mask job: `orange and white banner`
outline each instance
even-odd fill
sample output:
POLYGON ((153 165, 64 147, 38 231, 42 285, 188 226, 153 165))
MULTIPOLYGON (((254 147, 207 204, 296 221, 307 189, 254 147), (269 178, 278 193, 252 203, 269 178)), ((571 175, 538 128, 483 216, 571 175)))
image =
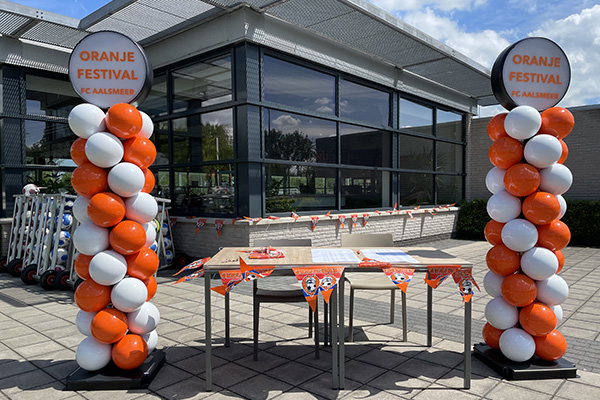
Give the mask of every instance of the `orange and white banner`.
POLYGON ((269 276, 273 271, 276 267, 253 266, 249 266, 241 257, 239 258, 240 264, 240 269, 242 273, 242 279, 246 282, 265 277, 269 276))
POLYGON ((386 276, 388 276, 393 283, 405 293, 414 273, 415 270, 410 268, 388 267, 382 269, 386 276))
POLYGON ((456 271, 460 269, 460 265, 448 265, 444 266, 427 266, 428 272, 425 281, 428 285, 434 289, 436 289, 447 277, 451 275, 456 271))
POLYGON ((469 269, 461 269, 456 271, 452 274, 453 278, 459 289, 460 293, 462 297, 465 302, 469 302, 474 294, 473 285, 480 291, 479 287, 475 281, 472 275, 472 271, 469 269))
POLYGON ((243 281, 243 276, 241 270, 231 270, 233 271, 225 270, 220 270, 219 273, 222 282, 221 286, 210 288, 214 291, 219 294, 224 295, 230 291, 235 286, 243 281))
POLYGON ((344 267, 334 266, 317 266, 313 267, 303 267, 291 268, 302 287, 302 290, 307 301, 313 312, 316 310, 318 292, 321 291, 326 302, 328 303, 332 292, 338 283, 343 273, 344 267))

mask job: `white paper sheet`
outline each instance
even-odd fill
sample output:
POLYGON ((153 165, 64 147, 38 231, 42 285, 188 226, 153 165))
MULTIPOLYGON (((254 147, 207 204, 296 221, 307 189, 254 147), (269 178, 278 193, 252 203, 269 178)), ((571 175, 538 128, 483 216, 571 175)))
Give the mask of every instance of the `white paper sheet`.
POLYGON ((400 250, 384 249, 361 249, 360 252, 364 257, 382 262, 399 263, 419 263, 418 261, 404 252, 400 250))
POLYGON ((351 249, 327 249, 311 248, 312 256, 312 261, 315 263, 359 263, 360 260, 351 249))

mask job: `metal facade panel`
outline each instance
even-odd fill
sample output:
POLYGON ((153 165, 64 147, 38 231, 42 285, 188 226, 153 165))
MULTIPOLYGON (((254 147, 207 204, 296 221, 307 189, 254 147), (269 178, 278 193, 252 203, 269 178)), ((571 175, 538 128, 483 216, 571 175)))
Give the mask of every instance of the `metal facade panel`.
POLYGON ((269 9, 267 13, 296 25, 304 27, 311 27, 316 24, 335 18, 353 11, 353 9, 337 0, 321 0, 317 1, 305 0, 295 0, 281 3, 269 9))
POLYGON ((71 43, 75 41, 73 45, 76 44, 75 38, 81 37, 81 31, 70 27, 40 20, 40 22, 25 32, 21 37, 25 39, 65 47, 70 47, 65 45, 65 43, 71 43))
POLYGON ((197 0, 178 0, 175 2, 172 0, 139 0, 138 3, 159 11, 173 15, 184 19, 188 19, 196 15, 198 15, 214 8, 213 5, 197 0))
POLYGON ((31 19, 27 17, 11 13, 8 13, 0 10, 0 34, 6 35, 10 35, 17 30, 22 26, 30 21, 31 19))

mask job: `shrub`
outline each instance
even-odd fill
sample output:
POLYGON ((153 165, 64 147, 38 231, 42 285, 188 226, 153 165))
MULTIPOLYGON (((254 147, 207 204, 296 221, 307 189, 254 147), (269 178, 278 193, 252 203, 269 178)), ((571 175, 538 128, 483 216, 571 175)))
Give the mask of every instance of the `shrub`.
POLYGON ((463 201, 458 205, 462 208, 458 216, 456 227, 456 238, 470 240, 485 240, 484 233, 484 229, 490 218, 487 213, 486 204, 487 206, 487 200, 481 199, 476 199, 471 201, 463 201))

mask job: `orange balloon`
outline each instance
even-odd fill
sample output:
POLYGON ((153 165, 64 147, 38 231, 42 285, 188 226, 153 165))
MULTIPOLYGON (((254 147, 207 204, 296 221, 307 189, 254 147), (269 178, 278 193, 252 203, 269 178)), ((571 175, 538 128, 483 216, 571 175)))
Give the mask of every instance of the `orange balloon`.
POLYGON ((562 139, 570 134, 574 126, 574 118, 570 111, 561 107, 553 107, 546 110, 541 113, 542 123, 538 134, 549 134, 558 138, 558 139, 562 139))
POLYGON ((558 330, 555 329, 547 335, 541 336, 534 336, 533 338, 536 346, 535 355, 544 360, 550 361, 554 361, 559 359, 566 353, 567 345, 565 338, 558 330))
POLYGON ((87 139, 79 138, 72 143, 70 150, 70 154, 73 161, 76 165, 80 166, 86 163, 90 162, 85 153, 85 146, 87 139))
POLYGON ((111 246, 114 250, 123 255, 131 255, 139 251, 144 245, 146 241, 146 232, 142 225, 132 220, 124 220, 117 224, 110 232, 109 239, 111 246))
POLYGON ((148 296, 146 301, 149 301, 153 298, 157 291, 157 282, 154 276, 151 276, 151 277, 144 281, 148 291, 148 296))
POLYGON ((123 161, 130 162, 143 169, 147 168, 154 163, 157 153, 154 144, 150 140, 143 137, 136 137, 127 140, 123 143, 124 149, 123 161))
POLYGON ((504 330, 497 329, 490 324, 486 323, 483 328, 482 333, 483 338, 486 344, 492 348, 498 350, 500 349, 499 343, 500 337, 504 330))
POLYGON ((145 182, 144 186, 141 191, 146 193, 150 193, 154 189, 155 183, 155 178, 153 172, 148 169, 143 169, 143 171, 145 178, 145 182))
POLYGON ((93 256, 91 256, 80 253, 77 256, 74 261, 74 265, 75 271, 79 277, 85 280, 90 279, 89 268, 89 264, 93 256))
POLYGON ((486 263, 490 270, 498 275, 505 276, 512 274, 518 270, 520 266, 520 257, 518 253, 510 249, 503 244, 498 244, 491 248, 486 255, 486 263))
POLYGON ((132 105, 124 103, 118 103, 109 108, 105 118, 106 126, 111 133, 120 138, 127 139, 135 137, 141 130, 143 123, 143 118, 139 111, 132 105))
POLYGON ((82 196, 89 198, 96 194, 107 190, 108 186, 107 177, 107 173, 104 169, 94 165, 91 163, 84 163, 73 171, 71 178, 71 183, 74 190, 82 196))
POLYGON ((122 369, 127 370, 135 369, 143 364, 148 354, 148 348, 146 343, 141 336, 134 334, 127 334, 119 341, 113 345, 112 352, 112 359, 116 366, 122 369))
POLYGON ((521 142, 510 137, 503 137, 493 142, 489 149, 488 154, 490 162, 495 166, 502 169, 507 169, 516 164, 522 161, 523 155, 523 146, 521 142))
POLYGON ((507 191, 514 196, 521 197, 527 196, 535 192, 538 188, 540 184, 540 175, 537 168, 525 163, 519 163, 509 167, 504 176, 504 184, 507 191))
POLYGON ((559 220, 554 220, 548 224, 537 226, 538 232, 538 241, 536 245, 547 248, 553 251, 562 249, 568 245, 571 235, 569 228, 565 223, 559 220))
POLYGON ((557 198, 553 194, 545 192, 537 192, 528 196, 523 202, 522 211, 525 218, 534 224, 541 225, 548 224, 558 217, 560 210, 560 204, 557 198))
POLYGON ((508 113, 501 113, 494 116, 489 122, 487 127, 487 131, 488 135, 493 142, 503 137, 508 137, 507 133, 504 126, 505 119, 508 113))
POLYGON ((505 301, 514 306, 519 307, 524 307, 529 305, 537 298, 537 288, 534 280, 525 275, 520 273, 506 276, 501 285, 501 293, 505 301))
POLYGON ((141 250, 134 254, 126 257, 127 265, 127 273, 129 276, 137 278, 144 281, 155 274, 159 266, 159 258, 157 254, 148 247, 143 247, 141 250))
POLYGON ((490 244, 495 245, 502 244, 501 231, 505 224, 496 221, 492 219, 486 225, 484 230, 484 234, 486 239, 490 244))
POLYGON ((122 312, 113 308, 107 308, 98 312, 93 318, 91 324, 91 333, 94 338, 103 343, 111 344, 118 341, 124 337, 128 330, 128 323, 126 315, 122 312))
POLYGON ((561 250, 555 250, 554 253, 558 259, 559 265, 556 273, 559 273, 562 269, 564 265, 565 261, 565 259, 564 255, 561 250))
POLYGON ((519 317, 519 321, 522 328, 531 335, 536 336, 542 336, 548 334, 556 327, 557 319, 554 311, 550 307, 543 303, 534 301, 534 302, 520 310, 519 317))
POLYGON ((89 312, 97 312, 107 307, 110 302, 111 287, 100 285, 91 279, 87 279, 80 284, 77 288, 74 295, 75 302, 81 310, 89 312))
POLYGON ((567 159, 569 151, 568 147, 565 142, 561 139, 558 140, 560 141, 562 148, 562 152, 561 156, 557 162, 558 163, 562 164, 567 159))
POLYGON ((104 192, 94 195, 89 201, 87 209, 88 215, 93 223, 102 227, 110 227, 115 225, 120 222, 124 218, 126 210, 124 201, 117 194, 110 192, 104 192))

